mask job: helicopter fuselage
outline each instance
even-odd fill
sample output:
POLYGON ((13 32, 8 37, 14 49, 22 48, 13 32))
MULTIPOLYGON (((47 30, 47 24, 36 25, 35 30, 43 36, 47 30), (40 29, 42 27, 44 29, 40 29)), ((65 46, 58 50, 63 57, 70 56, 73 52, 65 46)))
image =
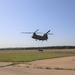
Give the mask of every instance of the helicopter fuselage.
POLYGON ((48 39, 48 35, 46 34, 45 34, 41 36, 42 35, 38 35, 35 33, 33 33, 32 37, 34 40, 35 38, 37 42, 37 40, 42 40, 43 41, 48 39))

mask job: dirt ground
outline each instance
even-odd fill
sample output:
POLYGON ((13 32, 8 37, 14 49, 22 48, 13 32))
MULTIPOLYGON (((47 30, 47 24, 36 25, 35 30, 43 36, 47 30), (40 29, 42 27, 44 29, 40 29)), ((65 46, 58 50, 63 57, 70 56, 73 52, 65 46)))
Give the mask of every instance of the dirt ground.
POLYGON ((26 63, 14 65, 15 66, 5 66, 11 64, 11 62, 0 62, 0 75, 75 75, 75 56, 70 56, 72 57, 68 57, 56 58, 52 59, 40 60, 26 63), (1 67, 4 66, 6 67, 1 67))

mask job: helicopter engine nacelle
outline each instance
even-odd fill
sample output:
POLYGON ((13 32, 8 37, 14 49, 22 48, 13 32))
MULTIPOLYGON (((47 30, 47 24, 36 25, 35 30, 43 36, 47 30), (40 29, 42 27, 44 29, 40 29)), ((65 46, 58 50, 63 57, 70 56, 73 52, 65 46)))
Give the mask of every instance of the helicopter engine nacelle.
POLYGON ((45 40, 49 39, 48 38, 48 37, 47 33, 43 35, 45 40))
POLYGON ((36 37, 36 33, 33 33, 32 38, 35 38, 36 37))

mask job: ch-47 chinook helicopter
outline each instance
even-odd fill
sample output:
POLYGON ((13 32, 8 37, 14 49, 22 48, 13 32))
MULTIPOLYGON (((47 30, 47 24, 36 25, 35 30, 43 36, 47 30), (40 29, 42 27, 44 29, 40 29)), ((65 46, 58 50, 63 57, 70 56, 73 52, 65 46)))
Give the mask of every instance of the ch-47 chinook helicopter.
POLYGON ((37 33, 41 34, 40 33, 42 32, 36 32, 40 29, 38 29, 34 32, 20 32, 23 34, 33 34, 32 37, 34 40, 35 38, 37 42, 37 40, 41 41, 42 39, 42 41, 46 40, 47 42, 48 36, 49 35, 53 35, 53 33, 48 33, 52 30, 49 30, 45 33, 42 35, 38 35, 37 33))

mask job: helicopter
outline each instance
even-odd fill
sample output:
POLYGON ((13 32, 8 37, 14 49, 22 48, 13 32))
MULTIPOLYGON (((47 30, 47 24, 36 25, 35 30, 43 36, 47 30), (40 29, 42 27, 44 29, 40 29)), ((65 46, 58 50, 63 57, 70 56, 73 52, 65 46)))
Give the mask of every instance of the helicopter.
POLYGON ((45 33, 43 35, 39 35, 36 33, 42 33, 40 32, 36 32, 40 29, 38 29, 34 32, 20 32, 23 34, 33 34, 32 37, 34 39, 37 41, 37 40, 41 41, 42 39, 42 41, 46 40, 47 42, 48 38, 48 35, 53 35, 53 33, 48 33, 52 30, 49 30, 45 33))

